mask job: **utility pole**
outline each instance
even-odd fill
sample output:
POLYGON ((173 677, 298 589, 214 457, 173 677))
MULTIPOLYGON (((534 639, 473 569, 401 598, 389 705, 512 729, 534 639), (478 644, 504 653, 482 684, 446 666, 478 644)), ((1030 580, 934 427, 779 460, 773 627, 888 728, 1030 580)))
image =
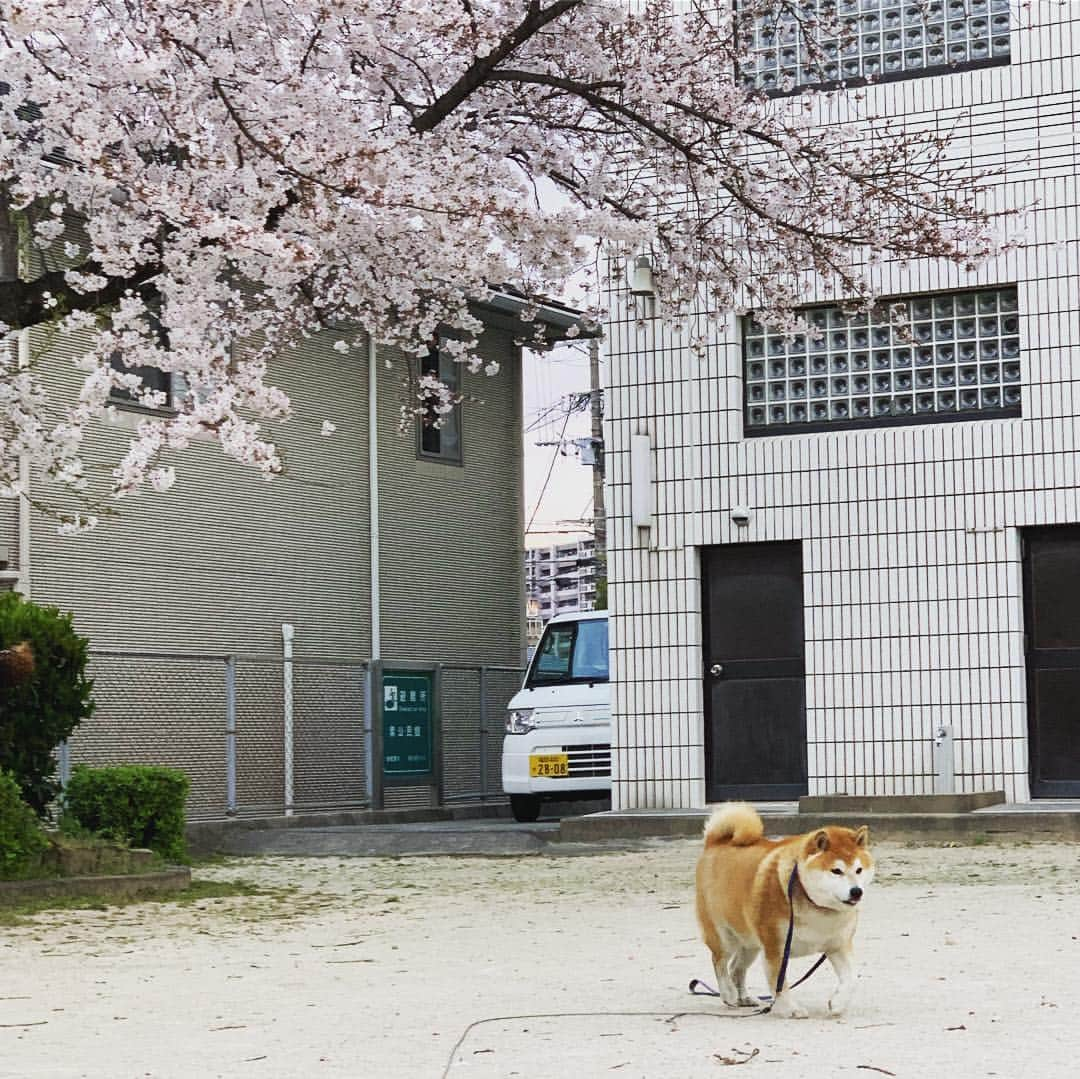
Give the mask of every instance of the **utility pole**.
POLYGON ((591 435, 593 442, 593 515, 597 572, 597 605, 607 608, 607 569, 606 516, 603 480, 604 476, 603 409, 600 379, 599 339, 594 337, 589 341, 591 408, 591 435))

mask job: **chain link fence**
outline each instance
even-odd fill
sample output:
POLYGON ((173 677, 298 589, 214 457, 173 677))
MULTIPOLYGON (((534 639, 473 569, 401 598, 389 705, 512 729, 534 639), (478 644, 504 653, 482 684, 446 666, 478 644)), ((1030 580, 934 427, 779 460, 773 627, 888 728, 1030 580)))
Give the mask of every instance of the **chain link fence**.
MULTIPOLYGON (((73 734, 61 756, 62 779, 72 765, 141 764, 165 765, 183 770, 192 780, 187 811, 191 820, 273 816, 287 813, 361 809, 370 807, 372 787, 370 669, 364 661, 331 658, 286 660, 282 657, 91 650, 89 672, 94 681, 95 712, 73 734)), ((433 806, 433 789, 441 789, 443 804, 502 801, 500 762, 505 706, 520 685, 524 670, 515 667, 443 665, 440 685, 442 773, 438 787, 395 788, 386 806, 433 806)))

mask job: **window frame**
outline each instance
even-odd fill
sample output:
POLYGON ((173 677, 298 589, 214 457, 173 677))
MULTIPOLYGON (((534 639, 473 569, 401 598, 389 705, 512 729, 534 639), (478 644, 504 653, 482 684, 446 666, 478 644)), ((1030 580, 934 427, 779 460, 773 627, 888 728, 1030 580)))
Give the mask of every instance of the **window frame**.
MULTIPOLYGON (((1003 56, 969 59, 961 62, 940 64, 919 68, 905 68, 895 72, 882 72, 872 75, 861 74, 845 78, 798 83, 789 90, 758 85, 756 74, 740 71, 736 74, 742 78, 748 91, 762 94, 770 98, 792 97, 805 92, 827 92, 858 88, 919 78, 940 76, 1009 65, 1012 63, 1013 25, 1010 17, 1009 33, 1009 53, 1003 56)), ((902 7, 911 0, 900 0, 902 7)), ((949 20, 946 13, 942 20, 947 24, 949 20)), ((993 33, 987 39, 992 41, 993 33)), ((993 13, 988 10, 987 17, 993 13)))
POLYGON ((110 366, 121 373, 128 374, 139 374, 143 379, 143 389, 147 389, 145 372, 155 372, 163 377, 165 384, 164 388, 155 387, 166 394, 166 403, 160 406, 148 406, 131 396, 132 391, 117 387, 111 387, 108 397, 108 404, 118 409, 149 415, 176 415, 178 410, 176 406, 178 377, 174 374, 152 365, 126 366, 120 354, 117 353, 110 357, 110 366))
MULTIPOLYGON (((125 363, 122 352, 118 350, 112 353, 109 360, 111 368, 123 374, 138 374, 143 380, 143 389, 148 388, 146 384, 146 372, 154 372, 163 377, 166 403, 160 406, 148 406, 131 396, 132 391, 111 386, 107 403, 116 408, 142 414, 163 416, 177 414, 176 401, 181 392, 181 380, 176 374, 149 364, 129 365, 125 363)), ((159 342, 167 352, 169 347, 168 334, 159 319, 160 301, 155 300, 147 305, 147 316, 151 327, 156 333, 159 342)))
MULTIPOLYGON (((424 422, 425 417, 417 416, 416 454, 418 459, 461 467, 464 461, 462 409, 460 403, 455 405, 452 414, 456 425, 457 437, 456 453, 450 453, 442 448, 442 432, 445 428, 435 428, 424 422), (425 432, 439 436, 440 448, 435 451, 424 447, 425 432)), ((454 391, 459 393, 459 364, 448 358, 436 341, 429 347, 427 356, 420 359, 420 375, 433 372, 454 391), (447 378, 443 371, 443 362, 448 365, 446 369, 453 377, 447 378), (429 366, 433 357, 436 359, 434 368, 429 366)))
MULTIPOLYGON (((1021 400, 1017 405, 988 409, 981 408, 951 412, 912 413, 899 416, 868 417, 771 424, 751 425, 750 420, 750 404, 759 405, 749 399, 751 381, 748 377, 748 364, 755 358, 747 356, 746 341, 746 325, 753 316, 749 314, 739 319, 740 337, 739 343, 743 438, 782 437, 797 435, 847 431, 872 431, 880 428, 962 422, 979 422, 1022 418, 1026 382, 1023 367, 1025 343, 1018 323, 1016 335, 1020 339, 1019 352, 1015 362, 1021 365, 1020 376, 1015 385, 1021 389, 1021 400)), ((1017 282, 1001 282, 994 284, 964 288, 923 291, 883 297, 877 302, 882 306, 940 297, 1017 290, 1016 316, 1019 322, 1023 319, 1017 282)), ((809 304, 799 308, 800 313, 834 309, 842 305, 842 301, 809 304)), ((987 362, 1003 363, 1003 357, 994 361, 975 360, 978 365, 987 362)), ((920 392, 914 385, 910 391, 913 398, 920 392)), ((889 373, 893 374, 897 368, 890 366, 889 373)), ((942 392, 935 384, 933 393, 942 392)), ((805 378, 816 377, 808 371, 805 378)), ((835 377, 830 371, 826 377, 835 377)))
POLYGON ((531 689, 572 685, 596 685, 610 683, 610 633, 607 618, 582 617, 559 622, 551 621, 545 627, 541 638, 537 645, 528 669, 525 688, 531 689), (604 625, 603 635, 606 643, 607 673, 602 677, 596 674, 588 675, 574 675, 580 629, 584 623, 604 625), (547 679, 538 677, 543 645, 562 631, 568 631, 570 636, 565 676, 547 679))

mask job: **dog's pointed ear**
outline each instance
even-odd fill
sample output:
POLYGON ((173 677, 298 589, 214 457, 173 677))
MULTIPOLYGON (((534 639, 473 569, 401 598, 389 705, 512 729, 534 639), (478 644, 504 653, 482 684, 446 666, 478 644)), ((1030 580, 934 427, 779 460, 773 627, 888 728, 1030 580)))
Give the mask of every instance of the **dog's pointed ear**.
POLYGON ((857 847, 866 848, 869 844, 869 831, 868 826, 864 825, 855 830, 855 842, 857 847))
POLYGON ((830 843, 828 832, 824 829, 820 829, 811 836, 810 845, 818 851, 824 851, 829 849, 830 843))

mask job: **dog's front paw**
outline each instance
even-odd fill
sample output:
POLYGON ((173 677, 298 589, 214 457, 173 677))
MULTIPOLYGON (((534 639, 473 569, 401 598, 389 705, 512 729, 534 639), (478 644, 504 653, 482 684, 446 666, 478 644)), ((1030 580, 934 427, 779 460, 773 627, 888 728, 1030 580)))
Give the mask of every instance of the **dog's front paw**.
POLYGON ((850 1004, 853 994, 851 985, 847 986, 838 986, 828 1003, 829 1012, 831 1015, 839 1017, 846 1013, 850 1004))
POLYGON ((771 1013, 781 1018, 803 1019, 808 1017, 808 1012, 792 1002, 787 1000, 777 1000, 773 1005, 771 1009, 771 1013))
POLYGON ((738 1006, 743 1007, 758 1007, 762 1004, 758 999, 745 993, 738 998, 738 1006))

